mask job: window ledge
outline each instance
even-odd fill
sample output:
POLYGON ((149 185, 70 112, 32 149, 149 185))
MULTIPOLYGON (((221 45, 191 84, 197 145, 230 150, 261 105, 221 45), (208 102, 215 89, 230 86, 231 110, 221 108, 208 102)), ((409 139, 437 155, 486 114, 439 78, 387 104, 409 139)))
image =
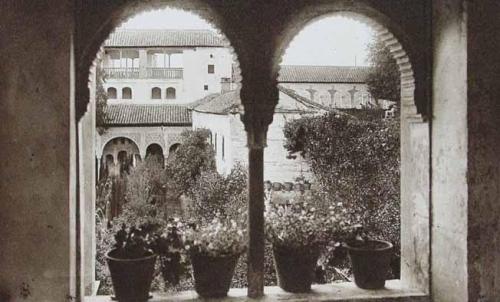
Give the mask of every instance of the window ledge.
MULTIPOLYGON (((386 288, 381 290, 365 290, 357 288, 353 283, 337 283, 331 284, 313 285, 311 293, 305 294, 298 294, 288 293, 275 286, 271 287, 265 287, 265 296, 259 299, 250 299, 246 297, 247 289, 231 289, 227 298, 219 299, 210 300, 223 302, 256 301, 268 302, 273 301, 320 301, 324 302, 333 301, 337 302, 341 301, 350 302, 418 302, 429 302, 430 300, 428 295, 417 290, 405 288, 399 280, 391 280, 386 283, 386 288)), ((197 301, 205 301, 198 297, 194 291, 186 291, 173 294, 153 294, 154 298, 150 299, 149 302, 197 301)), ((109 296, 85 297, 84 302, 110 302, 111 300, 109 296)))

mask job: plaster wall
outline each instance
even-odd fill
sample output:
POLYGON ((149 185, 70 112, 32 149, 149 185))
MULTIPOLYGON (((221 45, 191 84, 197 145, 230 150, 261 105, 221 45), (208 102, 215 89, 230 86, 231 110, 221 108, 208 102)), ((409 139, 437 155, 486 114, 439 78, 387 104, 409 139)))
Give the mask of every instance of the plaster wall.
POLYGON ((312 100, 325 106, 339 108, 360 108, 362 104, 374 102, 369 92, 366 84, 362 83, 279 83, 287 88, 295 90, 300 95, 309 99, 311 99, 311 94, 309 90, 314 90, 314 96, 312 100), (354 95, 354 100, 352 100, 351 93, 348 91, 354 89, 358 90, 354 95), (331 90, 335 90, 332 98, 331 90))
POLYGON ((432 128, 432 242, 432 290, 434 301, 446 302, 477 301, 468 299, 467 244, 468 230, 467 213, 468 199, 467 164, 468 160, 467 83, 467 31, 466 24, 467 20, 463 1, 459 0, 434 1, 433 7, 434 13, 434 30, 433 39, 434 46, 432 128))
POLYGON ((183 62, 183 79, 125 79, 107 78, 104 85, 106 89, 109 87, 113 87, 117 89, 117 100, 110 99, 109 104, 161 104, 165 103, 174 104, 183 104, 193 102, 209 94, 221 92, 221 78, 232 78, 232 65, 234 61, 229 49, 220 47, 198 47, 196 48, 187 48, 182 50, 183 62), (122 87, 131 87, 133 95, 132 100, 122 99, 122 87), (155 87, 161 88, 162 92, 162 99, 151 99, 151 90, 155 87), (166 99, 166 89, 170 87, 176 88, 176 99, 166 99), (208 64, 214 65, 215 74, 208 74, 208 64), (205 85, 209 86, 207 90, 203 89, 205 85))
POLYGON ((221 92, 221 78, 231 78, 232 74, 232 65, 234 60, 228 48, 199 48, 184 51, 184 85, 187 89, 183 92, 186 94, 185 100, 195 101, 202 98, 208 94, 221 92), (209 63, 215 65, 215 74, 208 74, 208 67, 209 63), (208 89, 206 91, 204 85, 208 85, 208 89), (213 58, 209 58, 212 53, 213 58))
POLYGON ((75 180, 75 143, 76 135, 75 124, 70 120, 73 101, 71 79, 71 37, 73 26, 72 2, 55 0, 37 1, 3 0, 0 15, 0 88, 0 119, 2 123, 0 130, 1 156, 3 161, 0 173, 0 301, 44 302, 67 301, 76 295, 75 282, 75 256, 70 253, 75 250, 75 230, 74 219, 76 194, 75 183, 69 180, 75 180))
POLYGON ((169 80, 141 79, 107 79, 103 86, 104 86, 106 90, 110 87, 113 87, 117 89, 117 99, 108 99, 108 104, 181 104, 194 101, 191 99, 187 99, 183 80, 173 79, 169 80), (176 90, 176 99, 166 99, 166 89, 171 87, 176 90), (123 99, 122 90, 125 87, 129 87, 132 91, 132 99, 123 99), (161 99, 152 99, 152 89, 156 87, 161 88, 161 99))
MULTIPOLYGON (((95 215, 96 211, 95 202, 96 193, 95 188, 96 173, 94 152, 95 148, 96 124, 95 98, 89 104, 87 112, 78 124, 79 146, 79 162, 81 163, 79 171, 80 202, 80 219, 82 222, 82 229, 83 231, 81 240, 82 260, 82 270, 84 291, 85 295, 90 295, 97 290, 95 282, 95 262, 96 252, 95 229, 95 215)), ((95 80, 90 88, 93 93, 90 95, 95 95, 95 80)), ((95 74, 94 70, 91 74, 95 74)))
POLYGON ((500 210, 500 162, 499 158, 500 150, 500 54, 498 50, 500 46, 500 2, 492 0, 468 2, 467 7, 467 88, 468 160, 467 170, 468 186, 468 274, 469 280, 468 287, 469 301, 497 301, 500 296, 500 226, 499 222, 500 210))
POLYGON ((215 151, 215 154, 217 171, 222 174, 228 174, 239 157, 232 146, 231 135, 231 115, 223 115, 202 113, 194 111, 192 113, 193 129, 203 128, 211 131, 211 143, 215 151), (223 139, 224 141, 224 152, 223 149, 223 139))
MULTIPOLYGON (((209 129, 212 133, 212 141, 215 148, 215 136, 217 133, 217 143, 216 162, 218 173, 227 174, 237 162, 248 165, 248 153, 246 133, 242 122, 239 115, 221 115, 201 113, 193 111, 193 129, 202 128, 209 129), (222 158, 222 139, 224 136, 225 148, 224 158, 222 158)), ((296 177, 303 176, 311 180, 310 168, 300 156, 296 159, 287 159, 288 153, 284 147, 285 139, 283 132, 285 121, 301 117, 297 114, 289 114, 275 113, 273 122, 269 127, 267 138, 267 145, 264 156, 264 179, 278 182, 295 181, 296 177)))

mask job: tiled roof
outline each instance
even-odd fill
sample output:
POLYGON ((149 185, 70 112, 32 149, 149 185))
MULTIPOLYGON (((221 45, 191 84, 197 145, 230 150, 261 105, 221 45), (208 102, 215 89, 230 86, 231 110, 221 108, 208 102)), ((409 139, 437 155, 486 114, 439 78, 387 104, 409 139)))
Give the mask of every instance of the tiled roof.
POLYGON ((106 40, 105 47, 225 47, 224 39, 212 31, 206 30, 117 30, 106 40))
POLYGON ((147 125, 154 125, 158 126, 162 125, 167 126, 184 126, 191 125, 192 121, 191 117, 191 113, 186 106, 165 104, 157 105, 132 105, 119 104, 115 105, 107 105, 105 111, 110 120, 106 124, 110 126, 147 125))
MULTIPOLYGON (((189 108, 197 112, 217 114, 226 114, 234 112, 240 112, 241 101, 238 89, 221 94, 211 94, 192 104, 189 108)), ((279 85, 278 89, 296 101, 304 105, 309 110, 302 110, 295 108, 287 108, 278 104, 274 112, 289 113, 293 113, 298 111, 305 112, 314 112, 318 110, 330 110, 326 107, 299 95, 292 90, 279 85)))
POLYGON ((371 68, 367 67, 339 66, 320 66, 298 65, 282 65, 280 71, 278 82, 307 83, 365 83, 371 68))
POLYGON ((212 94, 203 98, 199 101, 195 102, 196 105, 191 107, 194 111, 206 113, 219 114, 227 114, 233 112, 238 112, 240 107, 241 102, 238 89, 220 94, 212 94))

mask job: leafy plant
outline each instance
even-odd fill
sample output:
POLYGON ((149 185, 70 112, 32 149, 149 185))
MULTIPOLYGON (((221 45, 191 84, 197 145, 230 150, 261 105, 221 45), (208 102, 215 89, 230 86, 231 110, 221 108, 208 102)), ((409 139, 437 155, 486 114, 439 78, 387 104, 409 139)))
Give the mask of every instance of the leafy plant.
POLYGON ((395 250, 399 254, 400 240, 400 163, 399 120, 386 121, 361 115, 357 118, 350 115, 331 112, 322 116, 306 117, 287 123, 284 132, 287 140, 285 146, 292 154, 299 153, 305 158, 310 165, 319 190, 329 204, 336 204, 341 203, 351 213, 358 216, 364 230, 371 238, 387 240, 394 244, 395 250))
POLYGON ((194 225, 186 230, 184 234, 184 240, 187 250, 191 252, 215 257, 237 255, 243 253, 246 248, 246 233, 245 229, 241 224, 234 220, 223 220, 216 217, 210 223, 199 226, 194 225))
POLYGON ((398 103, 400 100, 400 86, 401 78, 398 65, 396 61, 390 52, 390 50, 385 46, 383 42, 377 39, 372 42, 368 47, 369 58, 370 62, 373 67, 366 81, 370 94, 377 100, 383 99, 398 103))
POLYGON ((115 234, 115 250, 114 257, 122 259, 135 259, 144 257, 155 254, 159 256, 161 273, 165 280, 175 285, 179 282, 182 271, 181 262, 181 253, 183 250, 183 245, 180 231, 182 224, 177 220, 171 219, 166 228, 158 224, 144 224, 138 227, 132 226, 127 229, 126 225, 122 224, 120 229, 115 234))
POLYGON ((344 241, 352 232, 357 226, 355 218, 341 203, 332 204, 328 205, 319 193, 313 191, 312 193, 299 195, 289 202, 289 204, 272 204, 266 212, 266 233, 268 238, 274 246, 279 246, 288 248, 301 249, 316 246, 324 246, 330 243, 335 242, 344 241))
POLYGON ((110 117, 106 114, 107 100, 108 99, 106 91, 104 88, 104 84, 106 80, 106 75, 102 67, 101 62, 97 62, 96 67, 96 94, 95 98, 96 102, 96 125, 98 133, 101 135, 105 132, 106 128, 106 123, 109 122, 110 117))
POLYGON ((167 161, 165 170, 165 174, 169 181, 170 186, 167 189, 178 197, 185 194, 203 171, 216 171, 215 160, 215 154, 213 149, 208 140, 210 134, 209 130, 203 129, 187 130, 182 133, 182 142, 176 151, 174 156, 167 161))
POLYGON ((216 170, 208 170, 202 171, 187 193, 187 196, 191 199, 191 204, 188 211, 188 215, 196 218, 198 223, 204 223, 212 221, 216 217, 227 220, 234 219, 239 220, 244 218, 242 216, 246 214, 247 180, 247 170, 240 164, 236 164, 227 176, 220 175, 216 170))

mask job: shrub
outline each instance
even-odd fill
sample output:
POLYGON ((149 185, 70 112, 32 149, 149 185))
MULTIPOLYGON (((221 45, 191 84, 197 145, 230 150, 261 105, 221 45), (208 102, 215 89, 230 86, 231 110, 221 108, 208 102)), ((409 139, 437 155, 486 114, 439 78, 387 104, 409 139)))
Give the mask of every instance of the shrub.
POLYGON ((316 179, 319 190, 324 192, 325 198, 332 204, 341 203, 352 212, 357 213, 365 231, 369 231, 372 238, 390 240, 395 246, 395 250, 399 252, 400 242, 400 219, 399 215, 400 205, 400 184, 399 169, 400 165, 399 120, 385 121, 379 119, 363 118, 357 118, 347 114, 340 114, 336 112, 331 112, 322 116, 306 117, 287 123, 283 132, 287 140, 285 146, 291 154, 300 153, 309 163, 316 179))
POLYGON ((246 199, 247 191, 246 187, 247 179, 246 169, 241 164, 236 164, 227 176, 220 175, 216 170, 208 170, 202 171, 187 193, 187 196, 191 199, 191 204, 188 211, 188 216, 195 219, 197 223, 204 223, 212 221, 216 217, 227 219, 241 220, 246 212, 246 199))
POLYGON ((178 198, 187 192, 202 172, 203 171, 216 171, 215 160, 215 154, 212 146, 209 144, 208 139, 210 134, 209 130, 202 129, 196 130, 186 130, 181 134, 182 138, 181 143, 172 157, 167 160, 165 170, 165 174, 169 181, 169 185, 167 189, 178 198))

